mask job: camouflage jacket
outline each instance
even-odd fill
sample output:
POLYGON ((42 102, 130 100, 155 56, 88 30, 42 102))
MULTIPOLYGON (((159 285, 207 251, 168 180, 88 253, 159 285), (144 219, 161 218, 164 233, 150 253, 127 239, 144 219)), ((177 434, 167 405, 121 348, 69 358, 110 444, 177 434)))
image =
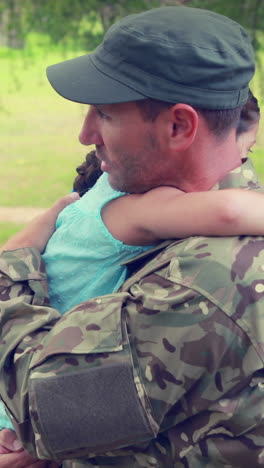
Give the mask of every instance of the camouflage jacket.
MULTIPOLYGON (((127 263, 132 273, 119 292, 82 303, 61 317, 57 311, 49 307, 45 270, 40 256, 34 248, 3 252, 0 258, 1 332, 0 393, 23 444, 30 453, 40 458, 59 460, 63 468, 121 467, 126 468, 185 468, 252 467, 264 466, 264 278, 264 238, 243 236, 220 238, 197 237, 162 243, 155 249, 127 263)), ((259 189, 253 170, 247 163, 230 174, 214 189, 233 186, 259 189)))

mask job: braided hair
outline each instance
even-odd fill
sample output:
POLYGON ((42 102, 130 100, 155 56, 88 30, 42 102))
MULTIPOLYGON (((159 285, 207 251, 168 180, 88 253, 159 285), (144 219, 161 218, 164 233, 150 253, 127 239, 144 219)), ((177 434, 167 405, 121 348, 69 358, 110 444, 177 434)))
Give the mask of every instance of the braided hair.
POLYGON ((89 190, 94 186, 97 180, 101 176, 102 172, 100 166, 100 162, 96 156, 95 150, 91 150, 86 156, 85 161, 81 165, 76 168, 77 175, 74 181, 73 188, 81 197, 89 190))

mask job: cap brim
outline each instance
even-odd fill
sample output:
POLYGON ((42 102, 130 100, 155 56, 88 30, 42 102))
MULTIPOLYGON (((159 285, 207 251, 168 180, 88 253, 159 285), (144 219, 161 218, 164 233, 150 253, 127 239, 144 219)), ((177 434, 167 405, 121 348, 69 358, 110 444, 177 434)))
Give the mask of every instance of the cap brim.
POLYGON ((92 54, 79 57, 56 64, 52 65, 47 68, 47 76, 49 81, 52 86, 62 97, 75 102, 87 104, 108 104, 135 101, 146 99, 146 96, 110 77, 96 68, 91 59, 92 54))

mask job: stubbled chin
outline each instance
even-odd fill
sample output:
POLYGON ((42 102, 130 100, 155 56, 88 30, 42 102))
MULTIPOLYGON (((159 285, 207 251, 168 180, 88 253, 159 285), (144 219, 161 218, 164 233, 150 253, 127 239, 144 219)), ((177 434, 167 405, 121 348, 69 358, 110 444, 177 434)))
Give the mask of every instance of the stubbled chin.
POLYGON ((115 178, 114 179, 110 173, 109 172, 108 177, 109 183, 110 185, 114 190, 123 192, 124 191, 121 187, 120 189, 120 181, 116 181, 115 178))

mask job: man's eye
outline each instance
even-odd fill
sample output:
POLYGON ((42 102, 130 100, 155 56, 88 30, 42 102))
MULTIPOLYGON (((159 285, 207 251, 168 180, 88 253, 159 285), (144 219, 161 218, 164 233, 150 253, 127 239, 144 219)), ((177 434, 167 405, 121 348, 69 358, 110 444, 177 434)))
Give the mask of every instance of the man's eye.
POLYGON ((102 119, 107 119, 108 117, 105 113, 100 110, 101 109, 96 108, 97 115, 102 119))

